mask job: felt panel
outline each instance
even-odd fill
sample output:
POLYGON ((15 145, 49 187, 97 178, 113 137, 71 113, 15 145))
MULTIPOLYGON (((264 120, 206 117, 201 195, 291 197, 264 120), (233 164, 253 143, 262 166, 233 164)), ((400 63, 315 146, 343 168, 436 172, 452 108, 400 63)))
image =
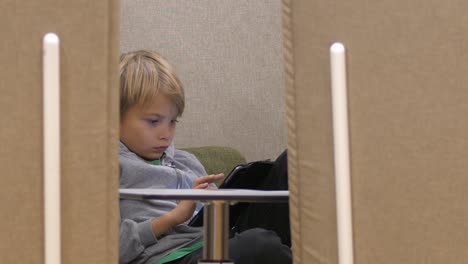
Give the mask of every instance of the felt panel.
POLYGON ((1 73, 0 84, 0 109, 4 115, 0 122, 0 140, 2 144, 0 151, 3 190, 0 195, 0 210, 2 214, 0 254, 4 263, 42 263, 44 258, 43 201, 43 152, 42 37, 49 32, 56 32, 60 39, 61 72, 60 76, 61 124, 61 181, 62 263, 117 263, 118 213, 118 170, 117 163, 118 121, 118 67, 119 1, 56 1, 52 0, 38 1, 6 1, 0 2, 0 27, 3 37, 0 43, 1 73))
POLYGON ((320 1, 296 0, 284 2, 289 24, 290 58, 287 111, 289 128, 290 166, 290 183, 292 194, 293 237, 296 263, 337 263, 332 124, 331 113, 329 47, 335 41, 343 42, 347 49, 348 84, 353 212, 355 263, 464 263, 468 256, 467 252, 468 210, 465 209, 467 179, 468 127, 466 120, 468 94, 466 90, 468 59, 465 49, 466 35, 468 28, 466 12, 467 3, 463 1, 366 1, 362 0, 342 1, 320 1))

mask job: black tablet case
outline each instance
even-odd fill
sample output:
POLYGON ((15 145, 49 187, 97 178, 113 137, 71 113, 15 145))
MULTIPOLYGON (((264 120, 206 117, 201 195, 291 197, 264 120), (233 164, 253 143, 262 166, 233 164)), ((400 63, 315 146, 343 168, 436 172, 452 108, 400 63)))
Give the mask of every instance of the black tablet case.
MULTIPOLYGON (((270 171, 274 161, 268 160, 262 160, 248 163, 240 164, 233 168, 232 170, 225 178, 218 188, 223 189, 250 189, 261 190, 262 183, 270 171)), ((250 203, 238 203, 230 206, 229 218, 230 220, 230 229, 234 226, 240 214, 250 203)), ((190 220, 189 225, 194 226, 203 226, 203 208, 190 220)))

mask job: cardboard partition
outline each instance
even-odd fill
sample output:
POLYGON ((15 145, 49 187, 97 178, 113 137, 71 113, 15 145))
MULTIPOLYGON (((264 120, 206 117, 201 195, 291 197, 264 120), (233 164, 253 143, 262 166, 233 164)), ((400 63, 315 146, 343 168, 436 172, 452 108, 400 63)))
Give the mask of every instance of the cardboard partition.
POLYGON ((44 1, 7 1, 0 2, 0 30, 2 37, 0 44, 0 110, 3 114, 0 123, 0 160, 2 187, 0 194, 0 208, 2 223, 0 227, 0 254, 3 263, 44 263, 43 148, 43 132, 42 37, 49 32, 55 32, 60 40, 61 159, 61 215, 62 263, 117 263, 118 213, 118 167, 117 163, 118 121, 118 107, 119 1, 74 1, 60 2, 48 0, 44 1))
POLYGON ((468 123, 466 117, 468 110, 466 84, 468 80, 468 55, 464 45, 468 28, 465 11, 468 4, 462 1, 372 1, 354 0, 350 1, 286 0, 284 4, 285 50, 289 136, 289 163, 294 263, 338 263, 331 102, 329 48, 334 41, 342 42, 347 48, 348 109, 349 115, 354 246, 354 263, 464 263, 468 257, 466 246, 468 242, 468 211, 465 204, 468 166, 468 123))

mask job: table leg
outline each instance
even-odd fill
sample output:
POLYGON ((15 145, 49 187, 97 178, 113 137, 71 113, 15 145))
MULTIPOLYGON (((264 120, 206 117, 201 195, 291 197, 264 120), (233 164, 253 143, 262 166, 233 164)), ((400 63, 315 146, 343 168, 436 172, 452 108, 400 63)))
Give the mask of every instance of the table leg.
POLYGON ((210 263, 221 263, 225 264, 234 262, 229 260, 229 205, 228 201, 217 200, 205 203, 204 210, 204 237, 203 260, 199 261, 199 264, 210 263))

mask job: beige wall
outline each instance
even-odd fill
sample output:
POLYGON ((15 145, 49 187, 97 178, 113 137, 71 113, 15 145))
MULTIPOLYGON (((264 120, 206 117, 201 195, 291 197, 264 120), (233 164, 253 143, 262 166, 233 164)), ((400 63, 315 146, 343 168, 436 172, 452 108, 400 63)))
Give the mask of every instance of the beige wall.
POLYGON ((121 51, 145 48, 157 50, 169 59, 175 65, 186 88, 187 106, 186 111, 179 125, 176 141, 176 147, 212 145, 233 146, 246 155, 248 160, 275 158, 286 146, 286 129, 284 107, 284 89, 281 21, 281 0, 260 0, 214 0, 178 1, 156 0, 123 0, 121 7, 122 16, 121 27, 121 51))

